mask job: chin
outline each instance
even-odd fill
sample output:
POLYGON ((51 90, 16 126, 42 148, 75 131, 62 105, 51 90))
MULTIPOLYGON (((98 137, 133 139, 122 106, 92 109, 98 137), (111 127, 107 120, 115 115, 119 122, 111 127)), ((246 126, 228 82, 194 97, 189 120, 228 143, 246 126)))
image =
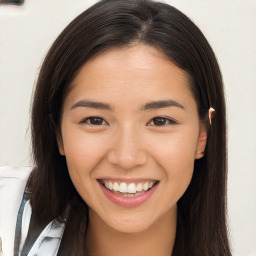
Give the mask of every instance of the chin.
POLYGON ((108 225, 113 229, 119 232, 130 234, 134 233, 138 233, 143 232, 147 230, 153 225, 154 221, 148 221, 144 218, 132 218, 126 219, 128 218, 123 219, 119 219, 115 218, 114 220, 109 221, 108 225))

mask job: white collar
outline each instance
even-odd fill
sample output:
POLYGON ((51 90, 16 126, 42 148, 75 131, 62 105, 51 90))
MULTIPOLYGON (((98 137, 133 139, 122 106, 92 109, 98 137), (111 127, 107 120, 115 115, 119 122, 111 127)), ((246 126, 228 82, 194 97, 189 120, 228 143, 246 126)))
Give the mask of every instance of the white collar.
POLYGON ((14 245, 15 230, 17 217, 18 212, 22 198, 28 178, 33 168, 31 167, 0 167, 0 236, 2 239, 2 249, 5 256, 9 255, 13 255, 14 245))

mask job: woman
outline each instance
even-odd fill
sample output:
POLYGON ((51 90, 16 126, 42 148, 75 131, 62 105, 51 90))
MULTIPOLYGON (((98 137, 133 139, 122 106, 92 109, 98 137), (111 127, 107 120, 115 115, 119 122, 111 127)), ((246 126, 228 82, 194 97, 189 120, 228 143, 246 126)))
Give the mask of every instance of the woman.
POLYGON ((77 17, 58 37, 49 51, 41 68, 35 92, 32 113, 32 131, 33 153, 36 165, 29 178, 17 219, 14 250, 16 255, 113 255, 157 255, 161 256, 178 255, 211 256, 230 255, 226 224, 226 141, 225 106, 221 74, 212 49, 199 29, 180 11, 166 4, 145 0, 105 0, 96 4, 77 17))

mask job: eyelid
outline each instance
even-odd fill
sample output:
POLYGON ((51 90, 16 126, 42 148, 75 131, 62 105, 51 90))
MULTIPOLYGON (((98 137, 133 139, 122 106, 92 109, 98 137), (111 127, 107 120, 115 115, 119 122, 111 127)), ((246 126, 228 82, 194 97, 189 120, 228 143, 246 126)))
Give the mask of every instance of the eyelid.
POLYGON ((171 118, 163 116, 157 116, 153 118, 149 121, 151 122, 148 122, 147 126, 163 127, 173 125, 177 125, 178 123, 177 121, 171 118), (152 123, 154 119, 158 119, 157 118, 165 119, 168 123, 166 125, 166 123, 163 125, 161 125, 149 124, 152 123))
POLYGON ((107 121, 102 117, 98 116, 91 116, 87 117, 83 119, 78 123, 82 124, 86 124, 92 126, 98 126, 109 125, 107 121), (106 124, 102 124, 96 125, 98 124, 93 124, 86 122, 89 120, 93 118, 97 118, 103 120, 103 122, 106 124))

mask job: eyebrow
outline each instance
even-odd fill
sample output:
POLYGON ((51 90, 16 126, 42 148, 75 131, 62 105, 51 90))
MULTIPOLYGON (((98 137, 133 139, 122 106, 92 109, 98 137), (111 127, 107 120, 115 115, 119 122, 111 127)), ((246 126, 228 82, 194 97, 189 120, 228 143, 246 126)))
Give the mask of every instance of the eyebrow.
POLYGON ((141 110, 143 110, 143 111, 156 109, 168 107, 177 107, 183 109, 185 109, 185 107, 180 103, 174 100, 170 99, 167 100, 155 101, 147 103, 143 106, 142 106, 141 110))
MULTIPOLYGON (((185 109, 185 107, 180 103, 174 100, 170 99, 166 100, 154 101, 147 103, 141 107, 141 111, 151 110, 169 107, 177 107, 183 109, 185 109)), ((107 110, 113 110, 113 109, 110 104, 106 103, 93 101, 89 100, 81 100, 71 106, 70 110, 72 110, 80 107, 91 108, 107 110)))
POLYGON ((81 100, 79 101, 73 105, 72 106, 70 109, 71 110, 75 109, 79 107, 83 107, 99 109, 108 110, 113 110, 113 108, 107 103, 98 102, 89 100, 81 100))

